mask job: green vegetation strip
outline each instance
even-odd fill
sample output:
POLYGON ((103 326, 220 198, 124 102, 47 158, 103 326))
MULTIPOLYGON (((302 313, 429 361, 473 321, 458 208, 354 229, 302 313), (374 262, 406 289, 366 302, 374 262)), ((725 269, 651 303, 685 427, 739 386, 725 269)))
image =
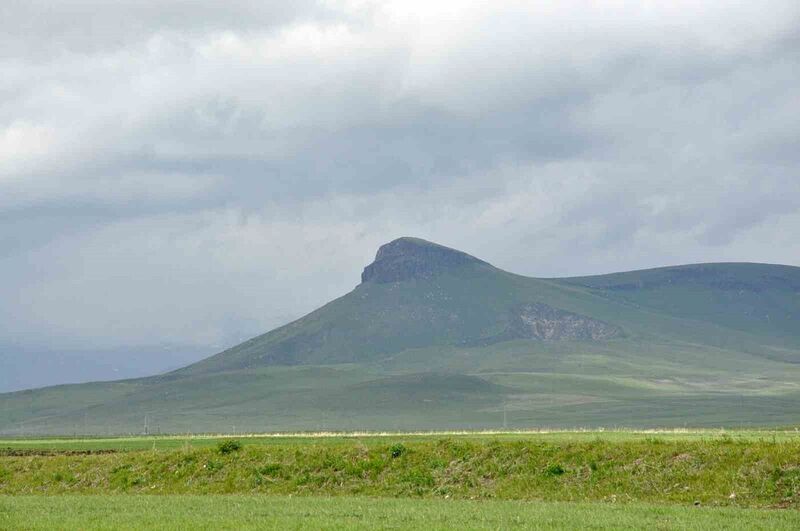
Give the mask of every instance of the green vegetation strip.
POLYGON ((653 438, 645 440, 615 441, 550 442, 537 440, 493 441, 447 439, 388 443, 368 446, 353 440, 335 445, 301 444, 261 445, 238 441, 222 441, 215 447, 109 453, 82 453, 47 455, 8 455, 0 457, 0 494, 102 494, 107 493, 160 494, 266 493, 276 495, 344 495, 462 499, 499 499, 671 503, 683 505, 800 508, 800 442, 742 441, 723 439, 700 441, 675 441, 653 438))
POLYGON ((774 511, 747 509, 679 507, 627 504, 397 499, 263 496, 247 495, 171 496, 56 496, 20 497, 0 496, 0 529, 68 529, 96 530, 103 529, 301 529, 558 529, 687 529, 710 530, 741 528, 746 529, 796 529, 800 523, 800 513, 793 511, 774 511))
MULTIPOLYGON (((486 442, 497 441, 536 441, 565 443, 602 441, 643 441, 655 438, 667 441, 705 441, 712 440, 761 442, 765 441, 780 442, 796 441, 800 444, 800 431, 794 427, 784 429, 718 430, 704 429, 645 430, 557 430, 551 431, 461 432, 377 433, 324 433, 249 434, 233 436, 249 445, 324 445, 361 444, 369 446, 383 445, 400 440, 404 442, 423 442, 445 438, 486 442)), ((217 445, 220 440, 231 438, 231 435, 162 435, 156 436, 106 437, 76 437, 16 438, 0 439, 0 455, 8 454, 21 449, 59 452, 72 451, 113 451, 182 449, 188 445, 192 448, 217 445)))

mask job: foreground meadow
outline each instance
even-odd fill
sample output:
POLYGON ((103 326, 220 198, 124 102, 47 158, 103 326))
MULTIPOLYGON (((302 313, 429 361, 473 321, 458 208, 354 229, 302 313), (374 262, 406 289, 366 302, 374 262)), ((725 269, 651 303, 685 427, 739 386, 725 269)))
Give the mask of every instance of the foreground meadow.
POLYGON ((752 529, 797 529, 800 524, 800 515, 794 511, 666 506, 639 504, 623 504, 424 499, 395 498, 258 496, 254 495, 82 496, 0 496, 0 528, 39 530, 66 529, 98 530, 107 529, 152 529, 167 530, 190 529, 450 529, 671 529, 694 530, 752 529))

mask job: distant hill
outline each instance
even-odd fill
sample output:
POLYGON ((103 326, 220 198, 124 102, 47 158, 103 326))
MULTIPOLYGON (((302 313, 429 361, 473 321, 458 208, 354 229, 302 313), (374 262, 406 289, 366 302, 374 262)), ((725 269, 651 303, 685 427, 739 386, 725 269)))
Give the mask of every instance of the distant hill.
POLYGON ((738 263, 699 264, 580 278, 540 279, 511 274, 460 251, 415 238, 400 238, 379 248, 375 261, 364 269, 359 287, 300 319, 199 362, 161 376, 118 382, 64 386, 0 395, 0 433, 33 432, 135 432, 143 429, 146 415, 150 428, 171 432, 245 430, 388 429, 481 428, 547 426, 695 426, 800 424, 800 267, 738 263))

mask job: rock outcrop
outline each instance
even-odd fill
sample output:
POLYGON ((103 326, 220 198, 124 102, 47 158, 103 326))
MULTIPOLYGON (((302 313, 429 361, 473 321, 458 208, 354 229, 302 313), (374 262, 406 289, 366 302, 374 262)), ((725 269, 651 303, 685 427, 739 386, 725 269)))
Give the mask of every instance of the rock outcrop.
POLYGON ((404 237, 388 243, 379 248, 374 262, 366 267, 361 276, 362 282, 390 283, 413 279, 429 279, 443 272, 472 264, 487 264, 468 254, 420 239, 404 237))
POLYGON ((521 305, 513 310, 508 334, 511 338, 549 340, 571 340, 594 341, 611 339, 620 335, 622 331, 619 327, 596 319, 562 310, 540 303, 521 305))

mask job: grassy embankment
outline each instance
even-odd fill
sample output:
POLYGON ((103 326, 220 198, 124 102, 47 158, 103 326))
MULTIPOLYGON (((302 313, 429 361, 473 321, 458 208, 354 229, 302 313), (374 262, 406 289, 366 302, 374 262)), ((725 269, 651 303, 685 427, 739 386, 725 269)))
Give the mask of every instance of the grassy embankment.
POLYGON ((440 437, 334 438, 320 442, 283 440, 268 444, 242 439, 242 447, 225 453, 216 446, 194 446, 189 443, 175 449, 119 451, 60 450, 41 448, 13 448, 4 450, 0 462, 0 494, 203 494, 260 493, 277 495, 356 496, 569 501, 635 502, 748 507, 800 507, 800 442, 795 438, 744 438, 722 437, 697 439, 656 436, 614 440, 602 438, 549 440, 545 437, 440 437))

